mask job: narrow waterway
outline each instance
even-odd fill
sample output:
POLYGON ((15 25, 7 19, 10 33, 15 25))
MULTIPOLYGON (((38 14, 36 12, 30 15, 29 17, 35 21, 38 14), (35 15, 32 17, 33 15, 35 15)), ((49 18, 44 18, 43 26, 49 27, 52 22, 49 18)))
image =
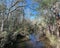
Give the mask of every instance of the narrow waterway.
POLYGON ((44 48, 44 46, 43 42, 37 41, 37 39, 35 35, 33 34, 30 35, 30 40, 26 42, 26 48, 44 48))
POLYGON ((44 45, 44 43, 39 41, 37 41, 37 39, 35 35, 33 34, 32 33, 29 37, 30 39, 26 41, 22 41, 22 42, 19 40, 18 40, 13 44, 15 45, 10 46, 8 45, 4 47, 6 48, 45 48, 44 45))

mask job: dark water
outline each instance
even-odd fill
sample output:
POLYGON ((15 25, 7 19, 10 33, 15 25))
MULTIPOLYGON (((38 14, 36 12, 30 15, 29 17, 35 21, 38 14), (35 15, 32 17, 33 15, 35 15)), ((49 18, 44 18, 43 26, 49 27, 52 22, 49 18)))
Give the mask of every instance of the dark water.
POLYGON ((37 41, 37 39, 34 34, 31 34, 30 37, 30 41, 27 41, 26 44, 26 48, 44 48, 44 46, 43 42, 37 41))
POLYGON ((10 46, 8 45, 4 47, 8 48, 45 48, 44 45, 44 43, 39 41, 37 41, 38 35, 37 37, 33 34, 32 34, 29 36, 30 40, 22 42, 15 42, 13 46, 10 46))

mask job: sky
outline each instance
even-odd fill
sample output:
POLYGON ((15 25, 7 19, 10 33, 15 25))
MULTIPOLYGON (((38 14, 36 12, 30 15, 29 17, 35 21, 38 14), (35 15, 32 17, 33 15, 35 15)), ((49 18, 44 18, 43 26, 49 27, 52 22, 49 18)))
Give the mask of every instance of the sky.
MULTIPOLYGON (((27 7, 26 5, 24 9, 25 14, 25 18, 30 18, 28 19, 34 20, 38 13, 35 9, 38 8, 38 3, 37 2, 33 2, 33 0, 26 0, 27 7)), ((9 9, 11 4, 10 2, 13 0, 6 0, 7 6, 9 9)), ((17 4, 21 6, 21 2, 20 4, 17 4)), ((15 8, 14 6, 13 10, 15 8)))
POLYGON ((25 7, 25 14, 26 18, 31 18, 29 19, 34 20, 36 16, 38 13, 35 9, 38 7, 38 3, 34 2, 33 4, 33 0, 25 0, 27 1, 27 5, 29 5, 25 7))

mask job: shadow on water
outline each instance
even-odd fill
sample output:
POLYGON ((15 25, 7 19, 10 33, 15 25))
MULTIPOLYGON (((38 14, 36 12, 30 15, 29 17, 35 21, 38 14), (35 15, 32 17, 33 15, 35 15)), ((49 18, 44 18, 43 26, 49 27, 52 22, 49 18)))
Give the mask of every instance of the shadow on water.
POLYGON ((8 45, 4 47, 9 48, 44 48, 44 43, 39 41, 37 41, 37 37, 33 34, 32 34, 28 37, 31 39, 23 42, 19 42, 18 41, 19 40, 20 41, 20 39, 19 39, 13 43, 15 44, 13 46, 9 45, 11 46, 8 45))

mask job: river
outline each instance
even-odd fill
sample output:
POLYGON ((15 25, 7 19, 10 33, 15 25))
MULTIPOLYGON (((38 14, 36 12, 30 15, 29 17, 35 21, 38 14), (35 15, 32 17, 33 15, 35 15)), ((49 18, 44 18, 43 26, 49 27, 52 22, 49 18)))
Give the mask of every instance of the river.
POLYGON ((40 41, 37 41, 37 37, 33 34, 32 34, 29 36, 30 40, 20 42, 20 40, 18 40, 13 44, 15 45, 10 46, 8 45, 4 47, 6 48, 45 48, 44 45, 44 43, 40 41))
POLYGON ((34 34, 32 34, 29 36, 30 40, 29 41, 25 41, 24 44, 26 46, 23 47, 19 47, 22 48, 44 48, 44 43, 39 41, 38 42, 34 34))

